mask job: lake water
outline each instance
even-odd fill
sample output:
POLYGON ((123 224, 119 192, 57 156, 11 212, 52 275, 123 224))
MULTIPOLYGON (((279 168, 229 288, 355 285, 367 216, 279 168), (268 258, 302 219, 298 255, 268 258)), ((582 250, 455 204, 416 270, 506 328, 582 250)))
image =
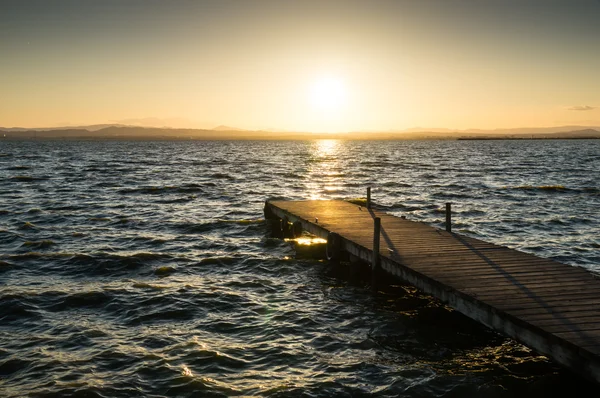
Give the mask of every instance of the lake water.
POLYGON ((270 237, 262 212, 265 199, 320 199, 365 197, 366 187, 371 186, 374 203, 389 212, 442 227, 444 203, 453 202, 454 231, 600 273, 600 140, 542 141, 322 141, 200 141, 156 142, 58 141, 0 142, 0 397, 62 397, 264 396, 275 397, 385 396, 424 397, 540 397, 559 392, 571 396, 598 396, 600 390, 513 341, 496 334, 447 309, 408 286, 393 285, 374 295, 366 282, 345 279, 325 261, 297 257, 293 245, 270 237))

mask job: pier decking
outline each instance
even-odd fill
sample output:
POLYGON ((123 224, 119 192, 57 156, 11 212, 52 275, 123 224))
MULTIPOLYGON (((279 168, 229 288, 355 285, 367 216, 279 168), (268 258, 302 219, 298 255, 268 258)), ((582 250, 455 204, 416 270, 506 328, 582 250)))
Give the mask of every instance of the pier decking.
POLYGON ((304 230, 326 239, 331 232, 338 234, 341 249, 371 264, 375 257, 376 266, 404 280, 445 303, 467 316, 532 348, 584 377, 600 383, 600 282, 588 271, 436 228, 420 222, 411 221, 343 201, 268 201, 265 205, 265 212, 290 222, 300 222, 304 230), (374 252, 374 219, 381 218, 381 238, 378 261, 374 252))

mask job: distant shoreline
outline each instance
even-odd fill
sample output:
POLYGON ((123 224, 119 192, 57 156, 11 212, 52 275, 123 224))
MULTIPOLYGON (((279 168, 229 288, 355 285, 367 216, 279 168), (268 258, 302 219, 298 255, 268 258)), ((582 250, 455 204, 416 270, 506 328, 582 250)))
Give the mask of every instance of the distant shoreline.
POLYGON ((525 138, 503 137, 491 137, 487 138, 481 137, 409 137, 356 137, 346 137, 342 136, 328 137, 319 136, 313 137, 308 136, 278 137, 209 137, 187 137, 165 136, 161 137, 157 136, 62 136, 40 137, 24 137, 8 136, 4 137, 0 136, 0 141, 111 141, 307 141, 331 139, 336 140, 361 141, 532 141, 555 140, 600 140, 600 137, 541 137, 525 138))
POLYGON ((590 137, 531 137, 527 138, 523 137, 524 138, 518 137, 472 137, 474 138, 468 137, 460 137, 455 140, 461 141, 479 141, 502 140, 515 140, 519 141, 530 140, 581 140, 600 139, 600 137, 595 137, 590 137))
POLYGON ((158 140, 162 141, 173 140, 270 140, 304 140, 327 139, 356 140, 486 140, 513 140, 600 139, 600 130, 591 128, 554 132, 536 132, 524 130, 512 132, 476 131, 471 132, 459 131, 440 132, 436 131, 409 131, 326 133, 253 131, 245 130, 147 128, 128 126, 111 126, 95 129, 90 127, 47 129, 36 129, 0 128, 0 140, 17 140, 21 141, 42 140, 158 140))

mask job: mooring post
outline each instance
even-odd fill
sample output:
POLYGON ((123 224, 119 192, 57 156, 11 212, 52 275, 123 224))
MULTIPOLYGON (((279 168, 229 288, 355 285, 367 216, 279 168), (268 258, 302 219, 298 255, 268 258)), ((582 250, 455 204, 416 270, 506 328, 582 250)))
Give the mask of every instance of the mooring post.
POLYGON ((373 219, 374 221, 373 249, 372 264, 372 287, 376 290, 377 274, 379 273, 380 263, 380 242, 381 220, 380 216, 373 219))
POLYGON ((452 231, 451 220, 451 203, 446 203, 446 221, 445 225, 446 227, 446 231, 450 232, 452 231))
POLYGON ((367 201, 366 206, 367 208, 371 208, 371 187, 367 187, 367 201))

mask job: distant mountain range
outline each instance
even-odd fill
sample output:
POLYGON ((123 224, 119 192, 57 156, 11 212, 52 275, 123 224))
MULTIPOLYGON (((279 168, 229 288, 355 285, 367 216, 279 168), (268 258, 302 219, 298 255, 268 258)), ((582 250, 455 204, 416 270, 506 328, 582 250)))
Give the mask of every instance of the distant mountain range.
POLYGON ((248 130, 224 125, 220 125, 216 127, 211 130, 218 131, 248 131, 248 130))
POLYGON ((110 127, 131 127, 127 125, 117 124, 95 124, 97 125, 73 126, 51 127, 32 128, 12 127, 0 127, 0 131, 42 131, 65 130, 80 130, 95 131, 103 129, 110 127))
POLYGON ((175 139, 213 139, 321 139, 325 138, 348 139, 533 139, 553 139, 600 138, 600 127, 563 126, 561 127, 481 130, 412 129, 398 131, 376 132, 320 133, 300 132, 248 130, 222 125, 218 126, 212 129, 192 129, 170 128, 142 127, 121 125, 101 125, 55 128, 41 128, 31 129, 15 127, 9 128, 0 128, 0 139, 156 139, 170 140, 175 139))

